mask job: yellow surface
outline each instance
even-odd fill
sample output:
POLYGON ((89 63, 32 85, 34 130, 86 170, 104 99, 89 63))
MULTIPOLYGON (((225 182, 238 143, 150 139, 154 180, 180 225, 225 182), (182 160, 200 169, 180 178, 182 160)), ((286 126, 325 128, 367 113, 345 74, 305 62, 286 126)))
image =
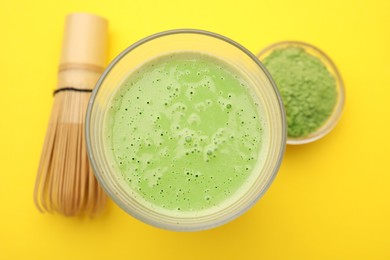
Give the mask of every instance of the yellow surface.
POLYGON ((229 2, 225 0, 171 1, 148 1, 142 0, 120 1, 109 0, 25 1, 1 0, 0 5, 0 112, 0 158, 1 162, 0 201, 0 259, 271 259, 390 259, 390 169, 389 165, 390 145, 390 2, 385 0, 357 1, 342 1, 338 0, 318 1, 305 0, 285 1, 274 0, 229 2), (347 93, 346 105, 342 119, 334 131, 318 142, 298 147, 288 147, 279 174, 268 192, 253 208, 240 218, 224 226, 208 231, 193 233, 178 233, 161 230, 142 223, 127 215, 111 202, 102 216, 94 218, 66 218, 58 215, 40 214, 33 205, 32 196, 36 172, 52 102, 52 91, 56 83, 56 72, 65 14, 76 11, 89 11, 104 16, 110 20, 110 40, 109 59, 113 58, 123 49, 140 38, 162 30, 187 27, 211 30, 228 36, 244 45, 254 53, 273 42, 290 39, 310 42, 324 50, 338 66, 344 79, 347 93))

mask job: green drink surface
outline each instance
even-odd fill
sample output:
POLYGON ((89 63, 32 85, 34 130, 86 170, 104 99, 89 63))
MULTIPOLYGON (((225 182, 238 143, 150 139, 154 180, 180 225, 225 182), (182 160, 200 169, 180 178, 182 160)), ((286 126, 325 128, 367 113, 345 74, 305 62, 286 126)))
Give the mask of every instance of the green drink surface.
POLYGON ((247 80, 234 68, 222 60, 206 54, 191 52, 177 52, 154 58, 132 71, 113 96, 110 102, 106 121, 105 136, 108 149, 122 178, 131 192, 132 196, 148 207, 176 213, 193 212, 217 208, 225 202, 234 202, 237 198, 240 189, 247 184, 259 165, 259 155, 264 147, 264 120, 259 103, 250 89, 247 80))

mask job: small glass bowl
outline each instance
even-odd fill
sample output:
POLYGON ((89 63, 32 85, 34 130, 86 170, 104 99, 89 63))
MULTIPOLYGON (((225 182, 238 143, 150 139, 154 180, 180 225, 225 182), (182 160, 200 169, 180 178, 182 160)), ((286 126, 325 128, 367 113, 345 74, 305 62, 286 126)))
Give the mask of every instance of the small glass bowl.
POLYGON ((287 47, 298 47, 304 49, 308 53, 321 60, 331 74, 334 78, 336 82, 336 86, 338 95, 336 103, 332 113, 329 118, 325 121, 321 127, 312 133, 307 136, 296 138, 291 137, 287 136, 287 144, 294 145, 298 145, 313 142, 323 137, 331 131, 336 125, 340 118, 342 114, 343 109, 345 100, 345 91, 343 82, 339 72, 335 65, 329 57, 322 51, 316 47, 310 44, 302 42, 296 41, 283 41, 271 45, 262 50, 257 56, 261 62, 269 55, 274 51, 279 49, 283 49, 287 47))
POLYGON ((278 91, 268 72, 254 55, 237 43, 223 36, 205 31, 184 29, 158 33, 141 40, 130 46, 115 58, 103 73, 92 93, 87 111, 86 122, 86 139, 88 155, 96 177, 106 192, 117 205, 134 217, 148 224, 161 228, 178 231, 191 231, 209 229, 223 224, 239 216, 249 209, 264 194, 271 184, 280 166, 286 143, 286 124, 284 108, 278 91), (230 64, 238 70, 252 82, 251 86, 263 110, 267 136, 265 137, 262 152, 258 154, 259 167, 238 194, 237 199, 213 212, 203 214, 196 212, 182 216, 174 216, 154 209, 140 202, 129 189, 124 179, 116 166, 104 141, 105 123, 109 115, 108 110, 110 102, 123 82, 134 69, 145 63, 145 62, 163 54, 182 51, 192 51, 211 54, 230 64))

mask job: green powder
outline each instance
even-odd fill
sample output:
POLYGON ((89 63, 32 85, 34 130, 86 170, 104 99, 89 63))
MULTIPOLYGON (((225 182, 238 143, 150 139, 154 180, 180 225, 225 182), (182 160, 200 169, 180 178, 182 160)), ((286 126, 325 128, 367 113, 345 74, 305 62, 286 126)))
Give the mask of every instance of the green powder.
POLYGON ((336 103, 337 97, 337 92, 335 80, 321 60, 308 53, 303 49, 298 47, 289 47, 273 51, 269 56, 264 59, 264 64, 271 74, 277 85, 282 97, 286 111, 288 128, 288 136, 293 138, 300 137, 304 137, 314 132, 325 123, 332 113, 336 103))

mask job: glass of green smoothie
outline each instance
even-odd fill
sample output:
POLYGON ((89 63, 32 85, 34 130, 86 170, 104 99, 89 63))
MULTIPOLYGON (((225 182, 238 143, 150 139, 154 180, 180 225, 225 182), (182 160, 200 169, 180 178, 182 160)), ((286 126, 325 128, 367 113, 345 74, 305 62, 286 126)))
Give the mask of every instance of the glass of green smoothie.
POLYGON ((221 35, 199 30, 173 30, 152 35, 133 44, 116 57, 104 72, 92 94, 86 117, 86 133, 88 154, 97 179, 114 202, 131 215, 144 222, 165 229, 180 231, 191 231, 208 229, 224 224, 242 214, 252 206, 268 189, 278 170, 283 156, 286 140, 286 129, 285 114, 281 98, 275 85, 267 71, 257 58, 241 45, 221 35))

